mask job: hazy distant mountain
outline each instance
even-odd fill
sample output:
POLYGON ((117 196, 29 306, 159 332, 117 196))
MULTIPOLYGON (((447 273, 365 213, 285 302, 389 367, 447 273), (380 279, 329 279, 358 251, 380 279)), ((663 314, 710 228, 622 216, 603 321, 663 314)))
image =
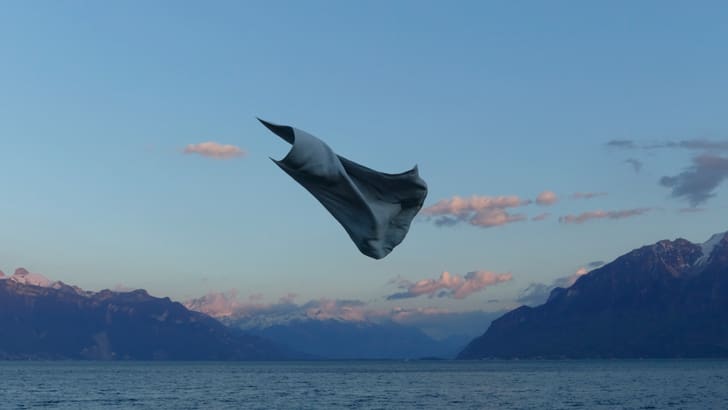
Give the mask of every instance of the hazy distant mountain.
POLYGON ((143 290, 128 292, 88 292, 20 269, 10 276, 0 276, 0 359, 85 359, 184 360, 247 360, 288 358, 293 356, 268 341, 230 329, 211 317, 187 310, 184 306, 169 299, 152 297, 143 290))
POLYGON ((686 240, 664 241, 634 250, 610 263, 581 277, 570 287, 554 289, 546 303, 534 308, 523 306, 506 314, 493 322, 485 333, 471 342, 457 357, 464 359, 487 358, 571 357, 728 357, 728 234, 716 234, 704 244, 694 244, 686 240))
POLYGON ((343 300, 321 299, 298 304, 287 298, 283 298, 277 303, 266 303, 259 300, 240 300, 236 292, 213 293, 184 302, 189 309, 204 312, 217 318, 228 325, 271 340, 279 345, 322 358, 348 359, 406 359, 428 357, 453 358, 473 337, 472 329, 476 326, 485 326, 499 314, 479 311, 463 312, 440 312, 427 309, 372 309, 364 302, 357 300, 343 300))
POLYGON ((417 328, 393 323, 375 323, 364 321, 348 321, 333 319, 324 320, 308 319, 299 319, 270 325, 249 327, 245 320, 230 322, 232 326, 243 326, 247 332, 269 339, 282 346, 322 358, 339 359, 410 359, 428 357, 452 358, 464 346, 467 340, 454 338, 441 341, 434 340, 417 328))

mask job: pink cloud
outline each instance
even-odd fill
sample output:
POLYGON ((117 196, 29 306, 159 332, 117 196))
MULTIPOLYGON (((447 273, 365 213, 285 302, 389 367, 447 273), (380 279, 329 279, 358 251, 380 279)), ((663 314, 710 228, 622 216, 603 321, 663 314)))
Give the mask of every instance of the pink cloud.
POLYGON ((516 196, 499 196, 495 197, 483 196, 474 196, 467 198, 456 196, 450 199, 440 200, 435 204, 422 210, 423 214, 431 216, 447 215, 462 216, 468 216, 470 213, 493 209, 501 209, 526 205, 530 201, 525 201, 516 196))
POLYGON ((554 286, 559 287, 567 288, 573 285, 580 277, 589 273, 592 269, 585 267, 579 267, 573 274, 555 279, 553 283, 554 286))
POLYGON ((600 210, 585 212, 578 215, 567 215, 559 218, 559 222, 566 224, 580 224, 587 221, 595 219, 622 219, 635 216, 644 215, 653 209, 651 208, 635 208, 637 209, 620 210, 606 211, 600 210))
POLYGON ((185 147, 183 152, 186 154, 197 154, 205 157, 222 160, 245 156, 246 152, 237 146, 221 144, 213 141, 209 141, 196 144, 190 144, 185 147))
POLYGON ((552 205, 558 202, 558 197, 554 192, 546 190, 542 192, 537 196, 536 200, 537 204, 547 206, 552 205))
POLYGON ((201 312, 214 317, 227 317, 232 316, 238 311, 246 305, 238 299, 238 291, 234 289, 224 292, 211 292, 204 296, 187 301, 184 304, 188 309, 201 312))
POLYGON ((301 304, 289 303, 252 303, 238 299, 238 293, 234 291, 214 293, 184 303, 188 308, 215 316, 235 320, 240 327, 255 327, 289 323, 293 320, 338 320, 351 322, 388 323, 392 322, 418 327, 427 333, 439 338, 479 329, 504 312, 464 311, 451 311, 443 308, 427 307, 412 307, 372 308, 366 301, 322 298, 301 304))
POLYGON ((413 283, 405 280, 401 281, 398 286, 403 292, 396 293, 388 296, 388 300, 400 299, 417 297, 423 295, 443 297, 443 296, 452 297, 456 299, 462 299, 473 293, 481 291, 490 286, 503 282, 510 281, 512 277, 511 273, 499 274, 487 271, 472 271, 463 276, 444 272, 436 279, 424 279, 413 283))
POLYGON ((57 283, 38 273, 29 272, 27 269, 20 267, 15 270, 13 274, 6 278, 10 280, 23 284, 36 286, 43 287, 50 287, 57 283))
POLYGON ((551 214, 552 213, 545 212, 547 213, 542 213, 531 218, 532 221, 542 221, 548 218, 551 214))
POLYGON ((495 209, 478 212, 470 219, 469 223, 475 226, 484 227, 493 227, 515 222, 523 221, 527 219, 526 215, 522 214, 511 214, 504 210, 500 209, 495 209))
POLYGON ((532 201, 522 199, 516 196, 499 196, 495 197, 485 196, 474 196, 467 198, 456 196, 450 199, 440 200, 435 204, 422 210, 421 214, 430 218, 436 217, 435 224, 439 226, 453 225, 459 222, 466 221, 472 225, 482 227, 492 227, 525 220, 526 216, 522 214, 511 214, 505 209, 527 205, 532 201))
POLYGON ((186 301, 184 304, 188 309, 201 312, 217 318, 250 318, 259 316, 288 318, 297 317, 321 320, 336 319, 351 321, 360 321, 365 320, 369 313, 364 302, 356 300, 326 299, 311 300, 302 304, 295 304, 294 299, 298 296, 294 293, 289 293, 279 298, 278 302, 268 303, 261 301, 262 295, 254 294, 246 300, 240 298, 237 290, 233 289, 225 292, 211 292, 204 296, 186 301))
POLYGON ((590 271, 585 267, 581 267, 569 278, 571 283, 570 282, 569 286, 574 283, 576 282, 576 281, 579 277, 584 275, 590 271))
POLYGON ((576 192, 570 196, 573 199, 591 199, 597 197, 605 196, 609 194, 606 192, 576 192))

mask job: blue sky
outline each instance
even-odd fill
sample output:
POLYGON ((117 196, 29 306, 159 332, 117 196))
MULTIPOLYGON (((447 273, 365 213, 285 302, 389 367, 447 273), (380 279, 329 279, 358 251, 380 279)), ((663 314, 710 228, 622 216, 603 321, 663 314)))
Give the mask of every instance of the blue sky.
POLYGON ((395 303, 455 310, 506 308, 531 282, 550 283, 595 260, 607 261, 638 246, 666 238, 684 237, 697 242, 728 228, 728 198, 720 169, 710 199, 693 205, 686 196, 673 197, 661 179, 685 173, 698 155, 726 158, 728 133, 728 6, 723 2, 456 2, 172 2, 5 2, 0 17, 0 137, 0 267, 7 273, 20 266, 85 288, 144 287, 154 294, 182 299, 236 288, 241 295, 260 294, 272 301, 293 291, 301 301, 313 298, 357 299, 385 306, 384 297, 399 290, 389 281, 435 279, 444 271, 459 275, 478 270, 512 274, 512 279, 461 299, 420 297, 395 303), (327 141, 340 154, 384 172, 400 172, 417 164, 430 189, 426 207, 455 198, 514 196, 529 201, 548 190, 560 199, 550 206, 534 204, 506 210, 529 218, 550 212, 544 221, 525 220, 487 228, 466 223, 440 227, 423 216, 417 219, 404 243, 382 261, 361 256, 341 228, 314 199, 268 159, 284 157, 288 146, 257 123, 255 116, 301 128, 327 141), (222 160, 183 153, 185 146, 208 141, 234 145, 248 155, 222 160), (580 224, 559 222, 559 217, 597 211, 625 211, 649 209, 632 217, 590 219, 580 224), (591 199, 570 199, 577 192, 608 193, 591 199), (639 173, 626 160, 640 161, 639 173))

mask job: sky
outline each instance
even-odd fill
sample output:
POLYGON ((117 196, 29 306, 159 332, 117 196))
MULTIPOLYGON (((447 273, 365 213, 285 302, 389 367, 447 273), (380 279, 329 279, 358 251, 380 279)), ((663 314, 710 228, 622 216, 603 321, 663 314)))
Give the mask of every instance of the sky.
POLYGON ((494 311, 516 307, 531 290, 564 283, 641 245, 682 237, 698 243, 728 227, 728 41, 728 5, 724 2, 618 1, 601 3, 569 1, 535 2, 326 1, 104 2, 77 1, 4 1, 0 21, 0 267, 7 274, 20 267, 91 290, 146 288, 151 294, 185 300, 221 291, 261 303, 295 300, 355 300, 372 307, 452 311, 494 311), (382 261, 360 255, 343 230, 320 204, 269 159, 284 157, 289 147, 257 122, 256 117, 302 129, 323 139, 339 154, 382 172, 402 172, 416 164, 429 187, 427 200, 404 242, 382 261))

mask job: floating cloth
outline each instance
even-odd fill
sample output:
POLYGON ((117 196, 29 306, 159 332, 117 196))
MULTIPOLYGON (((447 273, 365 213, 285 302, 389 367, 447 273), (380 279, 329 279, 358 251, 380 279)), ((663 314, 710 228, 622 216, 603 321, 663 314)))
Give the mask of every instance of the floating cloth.
POLYGON ((314 136, 296 128, 269 123, 258 119, 271 131, 292 145, 290 152, 281 161, 273 160, 277 165, 311 193, 331 214, 341 224, 360 251, 364 254, 376 259, 383 258, 402 242, 408 231, 411 222, 423 205, 427 192, 427 185, 419 176, 417 166, 401 174, 387 174, 370 169, 335 154, 329 146, 314 136))

